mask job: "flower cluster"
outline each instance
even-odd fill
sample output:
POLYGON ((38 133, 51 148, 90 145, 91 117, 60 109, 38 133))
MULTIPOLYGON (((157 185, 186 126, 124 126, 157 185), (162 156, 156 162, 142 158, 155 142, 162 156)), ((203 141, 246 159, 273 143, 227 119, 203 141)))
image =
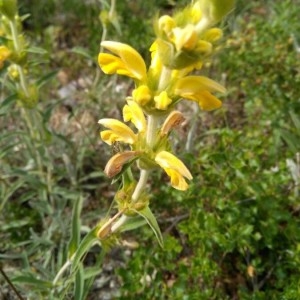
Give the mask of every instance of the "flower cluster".
POLYGON ((17 4, 17 0, 0 0, 0 54, 0 69, 5 67, 8 77, 15 85, 18 91, 17 96, 19 104, 27 108, 31 108, 35 107, 38 101, 38 89, 36 85, 28 82, 25 75, 28 73, 28 48, 29 46, 24 36, 21 31, 22 29, 22 17, 18 16, 17 4))
POLYGON ((101 52, 98 57, 98 62, 104 73, 124 75, 133 79, 135 86, 123 109, 123 116, 124 122, 131 122, 136 130, 120 121, 113 119, 102 119, 98 122, 107 129, 101 132, 101 139, 111 146, 118 142, 122 144, 121 150, 108 161, 104 172, 110 177, 123 175, 132 182, 126 184, 123 177, 123 191, 129 202, 138 203, 144 199, 147 203, 149 198, 144 196, 144 189, 150 169, 161 167, 170 178, 171 186, 179 190, 186 190, 188 186, 187 180, 192 180, 192 175, 181 160, 172 153, 170 145, 169 136, 172 129, 184 120, 183 115, 176 109, 176 105, 184 99, 198 103, 201 109, 208 111, 221 107, 221 102, 214 93, 225 93, 225 88, 216 82, 204 76, 190 74, 195 70, 201 70, 204 62, 214 54, 218 41, 222 36, 222 30, 213 26, 233 8, 233 0, 198 0, 173 16, 162 16, 155 21, 154 28, 157 37, 150 48, 151 56, 151 61, 149 68, 140 54, 129 45, 112 41, 102 41, 101 46, 107 52, 101 52), (136 183, 132 176, 124 175, 130 167, 134 161, 141 171, 140 181, 136 183), (128 190, 132 191, 128 197, 128 190))

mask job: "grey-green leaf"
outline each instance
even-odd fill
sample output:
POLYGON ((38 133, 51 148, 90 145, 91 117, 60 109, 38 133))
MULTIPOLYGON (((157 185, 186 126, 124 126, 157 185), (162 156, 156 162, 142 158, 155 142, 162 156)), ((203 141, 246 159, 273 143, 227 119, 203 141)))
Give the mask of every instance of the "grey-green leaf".
POLYGON ((149 207, 148 206, 142 210, 139 211, 135 210, 135 212, 143 217, 147 222, 153 231, 161 247, 163 247, 163 239, 159 226, 155 217, 149 207))

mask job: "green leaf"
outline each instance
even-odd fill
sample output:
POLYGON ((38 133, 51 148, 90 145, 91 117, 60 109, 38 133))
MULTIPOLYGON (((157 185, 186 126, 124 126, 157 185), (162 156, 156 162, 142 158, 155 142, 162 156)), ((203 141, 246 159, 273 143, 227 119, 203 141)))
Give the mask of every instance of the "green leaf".
POLYGON ((74 289, 74 292, 75 300, 83 300, 84 286, 84 271, 82 263, 80 263, 79 266, 78 270, 76 274, 74 289))
POLYGON ((139 211, 135 210, 134 211, 145 219, 153 231, 161 247, 163 248, 163 239, 159 226, 155 217, 149 207, 148 206, 142 210, 139 211))
POLYGON ((80 221, 80 216, 82 208, 83 198, 81 195, 75 202, 75 204, 73 208, 72 217, 72 226, 71 237, 68 249, 69 257, 70 258, 76 251, 79 245, 80 235, 81 222, 80 221))
POLYGON ((0 208, 0 213, 4 207, 6 203, 17 190, 24 185, 25 180, 23 180, 23 178, 20 179, 10 185, 8 190, 6 191, 5 196, 1 199, 0 208))
POLYGON ((133 230, 142 226, 146 224, 147 224, 147 222, 143 216, 142 218, 139 214, 139 216, 133 217, 128 217, 125 224, 123 225, 122 226, 120 231, 122 232, 127 231, 133 230))
POLYGON ((0 107, 1 109, 14 102, 17 98, 17 94, 15 93, 11 95, 6 98, 1 102, 1 106, 0 107))
POLYGON ((298 118, 298 117, 294 112, 290 112, 290 115, 295 126, 299 135, 300 135, 300 118, 298 118))
POLYGON ((93 267, 87 268, 85 270, 84 275, 85 281, 84 290, 83 299, 86 299, 91 288, 94 282, 95 278, 102 270, 103 260, 106 254, 104 250, 102 249, 100 254, 98 255, 93 267))
POLYGON ((87 49, 82 47, 75 47, 71 49, 72 52, 83 56, 89 59, 94 60, 93 56, 89 53, 87 49))
POLYGON ((105 177, 104 172, 102 171, 95 171, 90 173, 86 176, 84 176, 79 179, 78 182, 81 183, 88 180, 98 178, 105 177))
POLYGON ((49 288, 52 288, 52 282, 38 279, 32 275, 31 274, 19 276, 12 278, 12 282, 17 283, 21 283, 29 285, 33 287, 38 290, 49 290, 49 288))
POLYGON ((7 115, 7 113, 11 108, 12 104, 15 103, 15 102, 18 98, 16 93, 13 93, 2 101, 0 103, 0 116, 5 115, 7 115))
POLYGON ((36 82, 37 87, 40 88, 43 86, 47 83, 57 75, 58 71, 54 71, 50 72, 44 76, 42 77, 38 80, 36 82))
POLYGON ((97 237, 97 232, 99 229, 97 226, 87 234, 79 245, 75 253, 73 254, 74 258, 72 262, 72 269, 75 270, 77 269, 80 263, 83 256, 89 251, 92 246, 96 244, 100 244, 100 242, 98 238, 97 237))
POLYGON ((38 47, 30 47, 26 49, 26 52, 30 53, 39 54, 43 55, 48 54, 48 51, 42 48, 38 47))
POLYGON ((299 142, 299 140, 297 136, 286 130, 281 130, 281 135, 282 139, 286 142, 289 147, 290 147, 291 151, 296 152, 298 151, 298 147, 297 146, 299 142))

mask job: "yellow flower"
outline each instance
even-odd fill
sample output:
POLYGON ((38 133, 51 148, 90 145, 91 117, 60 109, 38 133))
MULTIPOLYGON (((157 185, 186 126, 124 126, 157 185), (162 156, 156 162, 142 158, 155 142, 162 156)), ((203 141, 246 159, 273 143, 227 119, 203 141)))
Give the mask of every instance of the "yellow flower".
POLYGON ((222 86, 216 82, 206 77, 200 76, 188 76, 178 80, 175 87, 175 94, 189 100, 196 101, 202 109, 207 111, 219 108, 222 104, 220 100, 211 94, 211 92, 216 92, 225 93, 226 89, 222 86))
POLYGON ((2 68, 5 60, 8 60, 6 59, 10 56, 11 52, 6 46, 0 46, 0 69, 2 68))
POLYGON ((168 97, 168 95, 166 91, 162 91, 159 95, 154 97, 155 104, 155 108, 159 109, 160 110, 167 110, 168 106, 168 105, 172 103, 172 99, 168 97))
POLYGON ((120 121, 115 119, 106 118, 98 121, 98 123, 111 130, 105 130, 100 133, 101 139, 108 144, 111 145, 115 142, 123 142, 128 144, 132 144, 136 142, 137 138, 134 132, 126 125, 120 121))
POLYGON ((123 109, 123 118, 125 122, 130 121, 133 123, 138 130, 140 132, 144 132, 146 129, 146 120, 143 112, 139 105, 133 101, 127 100, 128 105, 125 105, 123 109))
POLYGON ((143 59, 139 53, 134 49, 128 45, 122 43, 110 41, 104 41, 100 45, 114 54, 104 53, 100 53, 98 57, 98 62, 104 73, 108 74, 112 74, 116 73, 118 74, 127 76, 140 81, 145 81, 147 77, 147 72, 145 63, 143 59))
POLYGON ((202 16, 202 13, 200 9, 199 8, 197 3, 195 3, 191 8, 190 13, 191 19, 193 24, 198 23, 200 20, 202 16))
POLYGON ((218 28, 212 28, 208 30, 204 33, 203 39, 209 42, 211 42, 213 43, 217 41, 221 38, 222 38, 223 34, 222 30, 218 28))
POLYGON ((152 98, 150 89, 149 88, 147 85, 140 85, 138 88, 133 90, 132 95, 134 100, 139 104, 143 106, 147 104, 151 99, 152 98))
POLYGON ((168 36, 171 32, 173 28, 174 28, 176 24, 173 18, 167 15, 163 15, 165 16, 160 17, 158 21, 158 27, 159 31, 164 33, 168 36))
POLYGON ((177 157, 170 153, 166 151, 161 151, 156 155, 155 160, 160 167, 162 167, 170 178, 171 180, 171 185, 175 188, 183 191, 187 189, 188 185, 184 178, 186 178, 190 180, 192 180, 192 176, 190 172, 186 167, 177 157))
POLYGON ((173 29, 173 39, 172 39, 175 45, 177 51, 181 51, 181 49, 193 50, 196 45, 198 40, 198 37, 193 25, 189 24, 183 28, 177 27, 173 29))
POLYGON ((154 78, 159 77, 159 76, 161 73, 163 66, 163 65, 160 58, 158 50, 158 44, 156 40, 151 46, 150 48, 151 56, 151 64, 149 70, 149 76, 154 78))

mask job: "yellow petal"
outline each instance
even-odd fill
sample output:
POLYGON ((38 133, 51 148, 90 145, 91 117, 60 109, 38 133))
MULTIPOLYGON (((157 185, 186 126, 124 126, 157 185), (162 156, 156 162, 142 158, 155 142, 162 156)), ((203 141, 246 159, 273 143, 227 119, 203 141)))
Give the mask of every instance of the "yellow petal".
POLYGON ((167 15, 163 15, 165 16, 161 16, 158 21, 158 27, 159 31, 165 33, 167 36, 175 26, 176 24, 173 18, 167 15))
POLYGON ((190 180, 192 179, 192 175, 191 174, 184 164, 183 164, 181 160, 180 160, 174 155, 169 152, 165 151, 161 151, 156 155, 155 160, 162 168, 169 168, 177 171, 178 172, 183 176, 190 180))
POLYGON ((104 53, 100 53, 98 57, 99 66, 103 69, 104 73, 107 69, 112 72, 112 70, 117 70, 116 73, 128 76, 141 81, 145 81, 147 76, 147 71, 145 63, 143 59, 139 53, 133 48, 129 45, 117 42, 109 41, 105 41, 101 43, 102 47, 110 51, 114 54, 109 57, 106 55, 103 56, 104 53), (112 66, 106 68, 107 64, 112 66))
POLYGON ((5 60, 10 56, 11 52, 6 46, 0 46, 0 68, 2 67, 5 60))
POLYGON ((107 119, 102 119, 98 121, 98 123, 109 129, 101 132, 101 137, 103 141, 110 145, 114 142, 116 141, 120 141, 125 143, 132 144, 136 141, 137 138, 133 131, 126 125, 118 120, 106 118, 107 119))
POLYGON ((106 53, 100 53, 98 57, 98 62, 102 70, 105 74, 115 74, 124 75, 132 78, 132 74, 123 61, 119 58, 113 55, 106 53))
POLYGON ((188 187, 188 185, 187 183, 181 174, 176 171, 175 171, 171 169, 166 168, 165 170, 167 174, 170 178, 171 182, 171 185, 175 188, 179 190, 185 191, 188 187))
POLYGON ((170 153, 166 151, 161 151, 156 155, 155 160, 165 171, 171 179, 171 185, 175 188, 181 190, 185 190, 188 186, 184 178, 184 177, 190 180, 192 179, 192 175, 186 167, 177 157, 170 153))
POLYGON ((179 79, 176 84, 175 89, 175 93, 179 95, 182 93, 187 93, 194 94, 204 91, 226 93, 226 89, 223 86, 216 82, 206 77, 202 76, 186 76, 186 77, 179 79))
POLYGON ((223 35, 223 33, 221 29, 217 28, 212 28, 208 30, 204 33, 203 39, 208 41, 209 42, 215 42, 219 40, 223 35))
POLYGON ((125 105, 123 109, 123 117, 125 122, 130 121, 132 122, 139 131, 140 132, 144 132, 146 129, 146 120, 143 112, 139 105, 136 102, 128 100, 128 102, 127 100, 128 105, 125 105))
POLYGON ((161 73, 163 66, 158 51, 158 45, 156 40, 151 46, 150 48, 151 54, 151 62, 149 70, 151 72, 149 72, 152 76, 154 78, 158 78, 161 73))
POLYGON ((167 173, 171 180, 171 185, 175 188, 181 190, 186 190, 188 186, 188 185, 185 180, 184 177, 190 180, 192 179, 192 175, 186 167, 177 157, 170 153, 166 151, 161 151, 156 155, 155 160, 165 171, 167 173))
POLYGON ((175 45, 177 51, 179 51, 184 48, 189 50, 193 49, 196 45, 198 40, 198 37, 193 25, 189 24, 184 28, 177 27, 173 29, 173 41, 175 45))
POLYGON ((175 87, 175 94, 187 99, 198 102, 200 107, 204 110, 212 110, 220 107, 222 104, 220 100, 211 94, 211 92, 219 92, 223 93, 226 91, 225 88, 216 82, 206 77, 200 76, 188 76, 178 80, 175 87))
POLYGON ((155 105, 156 108, 160 110, 165 110, 169 107, 167 106, 172 103, 172 99, 168 97, 168 95, 166 91, 164 91, 159 94, 159 95, 154 97, 155 105))
POLYGON ((196 99, 195 99, 199 104, 202 110, 208 111, 216 109, 222 106, 222 102, 217 98, 207 91, 205 91, 203 92, 198 94, 196 99))
POLYGON ((132 94, 133 98, 136 102, 142 106, 146 105, 151 99, 152 97, 151 92, 148 86, 146 85, 140 85, 137 89, 133 90, 132 94))

